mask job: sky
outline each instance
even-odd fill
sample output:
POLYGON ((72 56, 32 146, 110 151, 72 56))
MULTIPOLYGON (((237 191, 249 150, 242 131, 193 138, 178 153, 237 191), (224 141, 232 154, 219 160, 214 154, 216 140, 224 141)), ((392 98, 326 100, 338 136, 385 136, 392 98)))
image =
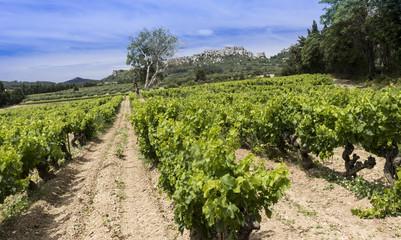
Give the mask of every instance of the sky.
POLYGON ((188 56, 200 53, 207 49, 218 49, 228 46, 241 46, 253 52, 265 52, 267 56, 271 56, 297 42, 299 36, 305 36, 313 21, 318 22, 325 6, 318 3, 319 0, 229 0, 123 0, 0 0, 0 81, 43 81, 62 82, 77 77, 93 79, 101 79, 111 74, 113 70, 130 68, 126 63, 127 47, 130 43, 129 36, 134 36, 144 28, 149 29, 163 27, 180 39, 184 46, 175 56, 188 56))

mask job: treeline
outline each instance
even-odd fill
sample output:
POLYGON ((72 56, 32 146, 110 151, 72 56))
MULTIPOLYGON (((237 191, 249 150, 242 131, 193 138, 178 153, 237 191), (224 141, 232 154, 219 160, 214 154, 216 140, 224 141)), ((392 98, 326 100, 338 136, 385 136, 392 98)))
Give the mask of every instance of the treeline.
POLYGON ((66 83, 48 84, 44 85, 40 84, 30 85, 23 85, 20 87, 23 92, 25 95, 36 94, 44 93, 55 92, 71 89, 81 87, 86 87, 97 86, 99 82, 95 81, 86 81, 88 82, 78 83, 66 83))
POLYGON ((333 73, 342 74, 355 77, 368 76, 371 78, 378 75, 395 76, 401 76, 401 0, 322 0, 319 2, 330 6, 324 8, 325 14, 321 16, 320 22, 325 27, 319 32, 317 24, 314 20, 311 29, 308 29, 308 33, 306 37, 303 36, 299 37, 298 43, 290 48, 290 56, 286 62, 282 70, 282 75, 290 75, 304 73, 333 73))
POLYGON ((55 84, 57 83, 47 84, 28 84, 30 85, 22 84, 21 86, 11 89, 6 89, 3 83, 0 80, 0 107, 18 104, 19 103, 26 98, 27 95, 44 93, 57 92, 70 89, 79 90, 79 87, 90 87, 99 85, 97 81, 89 81, 81 83, 61 83, 55 84))
POLYGON ((19 88, 9 91, 5 91, 5 89, 3 84, 0 80, 0 107, 17 104, 21 102, 25 97, 25 95, 21 89, 19 88))

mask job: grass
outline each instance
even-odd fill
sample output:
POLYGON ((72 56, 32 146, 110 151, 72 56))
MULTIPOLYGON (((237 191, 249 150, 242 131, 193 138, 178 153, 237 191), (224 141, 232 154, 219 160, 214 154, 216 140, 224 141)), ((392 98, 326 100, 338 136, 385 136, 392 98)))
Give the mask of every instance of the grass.
POLYGON ((317 215, 317 211, 316 210, 310 211, 307 210, 302 207, 303 206, 298 205, 297 208, 298 208, 298 212, 302 213, 304 216, 309 217, 313 217, 317 215))
POLYGON ((124 150, 123 146, 127 144, 128 140, 128 136, 127 131, 128 131, 127 127, 123 127, 119 129, 114 133, 114 137, 115 137, 119 136, 119 140, 117 145, 115 149, 115 153, 117 156, 117 157, 122 159, 124 156, 124 150))

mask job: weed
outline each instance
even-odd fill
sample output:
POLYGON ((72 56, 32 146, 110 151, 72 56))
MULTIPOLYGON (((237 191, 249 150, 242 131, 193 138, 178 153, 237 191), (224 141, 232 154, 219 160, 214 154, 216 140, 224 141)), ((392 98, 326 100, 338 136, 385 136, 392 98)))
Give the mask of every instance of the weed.
POLYGON ((330 191, 334 189, 334 185, 331 183, 325 187, 324 188, 323 190, 330 190, 330 191))
POLYGON ((124 189, 125 188, 125 184, 123 180, 119 179, 115 179, 115 183, 117 184, 119 188, 124 189))
POLYGON ((127 197, 127 196, 123 190, 119 190, 117 191, 113 191, 113 195, 114 195, 121 201, 126 199, 127 197))
POLYGON ((305 209, 301 206, 299 204, 298 208, 298 212, 302 213, 305 216, 309 217, 313 217, 317 215, 317 211, 316 210, 310 211, 309 211, 305 209))
MULTIPOLYGON (((332 174, 322 174, 320 177, 344 187, 353 192, 354 192, 359 199, 366 198, 370 199, 373 195, 376 195, 382 193, 384 189, 384 187, 376 182, 373 184, 370 183, 361 177, 359 176, 351 180, 347 180, 346 178, 337 176, 332 174)), ((330 184, 323 189, 325 190, 332 190, 330 184)), ((333 188, 334 190, 334 185, 333 188)))
POLYGON ((124 156, 124 152, 122 146, 121 147, 120 145, 116 147, 115 152, 117 156, 117 157, 122 159, 124 156))

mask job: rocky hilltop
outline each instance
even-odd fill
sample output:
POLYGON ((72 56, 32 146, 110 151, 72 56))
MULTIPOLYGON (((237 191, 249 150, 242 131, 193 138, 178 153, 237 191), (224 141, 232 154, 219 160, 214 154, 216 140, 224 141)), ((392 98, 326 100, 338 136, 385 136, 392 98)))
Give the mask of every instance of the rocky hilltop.
POLYGON ((214 63, 223 61, 222 57, 235 55, 247 57, 252 58, 266 58, 265 53, 263 52, 254 54, 254 53, 245 49, 244 47, 240 46, 234 46, 232 47, 225 47, 221 49, 217 50, 204 50, 204 52, 200 54, 195 54, 192 56, 188 56, 175 58, 173 59, 173 63, 178 64, 192 62, 197 62, 201 60, 205 60, 207 58, 212 58, 214 63))

